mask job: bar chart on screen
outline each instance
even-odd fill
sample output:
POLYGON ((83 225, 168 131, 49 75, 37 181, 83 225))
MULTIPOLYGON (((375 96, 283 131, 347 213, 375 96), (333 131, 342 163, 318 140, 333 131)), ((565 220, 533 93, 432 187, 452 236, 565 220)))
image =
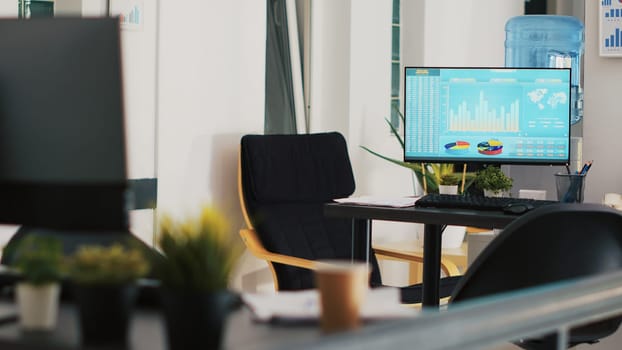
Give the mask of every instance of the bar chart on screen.
POLYGON ((110 14, 113 16, 118 16, 120 23, 122 29, 137 30, 142 30, 144 19, 144 5, 142 1, 134 0, 110 0, 110 14))
POLYGON ((601 0, 599 7, 599 50, 600 56, 618 57, 622 56, 622 2, 619 0, 601 0))

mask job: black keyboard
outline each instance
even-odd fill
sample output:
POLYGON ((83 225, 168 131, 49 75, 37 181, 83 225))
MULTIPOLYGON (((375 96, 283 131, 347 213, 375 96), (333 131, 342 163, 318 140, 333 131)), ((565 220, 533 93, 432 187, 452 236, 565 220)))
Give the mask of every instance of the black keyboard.
POLYGON ((540 200, 521 198, 497 197, 472 196, 468 195, 428 194, 416 201, 415 206, 420 207, 447 208, 476 209, 474 210, 498 210, 516 214, 520 214, 535 208, 547 205, 558 203, 558 201, 540 200))

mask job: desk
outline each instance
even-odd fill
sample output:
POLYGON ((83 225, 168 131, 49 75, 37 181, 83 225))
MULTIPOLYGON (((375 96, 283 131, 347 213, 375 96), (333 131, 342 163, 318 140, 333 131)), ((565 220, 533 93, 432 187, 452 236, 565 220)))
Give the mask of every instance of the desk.
MULTIPOLYGON (((261 350, 294 348, 302 344, 308 344, 326 338, 320 331, 318 326, 281 326, 252 322, 249 309, 242 308, 233 312, 228 319, 223 341, 222 350, 261 350)), ((60 350, 79 349, 108 350, 108 348, 98 348, 82 347, 80 343, 78 325, 76 317, 77 312, 72 304, 64 304, 60 307, 57 328, 51 332, 25 332, 21 330, 18 323, 14 322, 0 325, 0 350, 60 350)), ((126 350, 167 350, 166 333, 163 317, 160 310, 154 309, 138 309, 133 312, 130 327, 129 345, 126 350)), ((3 306, 7 306, 10 302, 2 301, 3 306)))
POLYGON ((352 247, 352 259, 369 261, 369 253, 371 245, 372 226, 370 221, 378 220, 420 223, 424 224, 423 271, 423 282, 422 291, 423 295, 422 306, 439 306, 440 265, 441 253, 441 236, 444 225, 453 225, 472 226, 488 228, 502 228, 520 216, 506 214, 500 211, 485 211, 460 209, 407 207, 403 208, 386 207, 351 204, 329 203, 324 206, 324 215, 331 217, 351 218, 353 222, 352 247))

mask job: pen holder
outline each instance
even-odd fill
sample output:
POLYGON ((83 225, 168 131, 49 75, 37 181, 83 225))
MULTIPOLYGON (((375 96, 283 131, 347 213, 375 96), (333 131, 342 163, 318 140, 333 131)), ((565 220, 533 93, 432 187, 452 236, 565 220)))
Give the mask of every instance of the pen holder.
POLYGON ((557 173, 555 177, 557 192, 557 197, 559 202, 568 203, 579 203, 583 202, 586 175, 557 173))

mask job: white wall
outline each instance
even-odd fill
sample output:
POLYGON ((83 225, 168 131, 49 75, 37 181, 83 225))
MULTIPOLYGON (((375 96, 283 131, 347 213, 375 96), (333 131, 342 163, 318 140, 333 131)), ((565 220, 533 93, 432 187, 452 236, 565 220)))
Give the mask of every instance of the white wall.
POLYGON ((18 15, 18 4, 17 0, 0 0, 0 17, 17 17, 18 15))
MULTIPOLYGON (((121 28, 121 34, 124 86, 124 102, 126 121, 128 178, 153 178, 157 176, 156 171, 156 77, 157 70, 156 47, 158 19, 157 12, 157 0, 147 0, 143 3, 143 25, 137 29, 131 29, 121 28)), ((154 211, 149 209, 130 211, 131 230, 134 234, 148 243, 153 243, 154 223, 154 211)), ((83 8, 87 5, 96 11, 95 2, 83 2, 83 8)))
POLYGON ((54 0, 54 11, 55 15, 59 15, 64 16, 71 15, 78 16, 82 15, 82 0, 54 0))
POLYGON ((181 7, 178 1, 162 0, 160 14, 160 73, 158 143, 159 208, 176 215, 183 215, 198 208, 202 203, 213 202, 238 212, 236 181, 237 151, 240 135, 253 132, 258 133, 263 131, 265 51, 265 2, 253 0, 221 1, 189 0, 181 7))
MULTIPOLYGON (((82 0, 82 16, 99 16, 107 13, 106 5, 108 0, 82 0)), ((155 6, 156 0, 147 0, 147 6, 155 6)))
POLYGON ((310 132, 317 132, 333 130, 339 131, 347 137, 349 132, 348 127, 350 59, 350 0, 335 1, 325 0, 316 0, 311 2, 311 47, 310 110, 310 132))
POLYGON ((610 192, 622 193, 622 164, 617 145, 622 129, 622 117, 620 113, 620 105, 617 95, 622 79, 622 58, 604 58, 599 56, 598 49, 598 1, 589 1, 585 0, 585 44, 584 67, 584 89, 583 154, 585 160, 595 160, 586 180, 585 201, 592 202, 601 202, 605 193, 610 192))
MULTIPOLYGON (((424 45, 420 47, 424 54, 424 61, 419 63, 432 66, 504 66, 504 56, 505 24, 510 17, 523 14, 524 10, 524 1, 518 0, 464 0, 436 1, 429 0, 422 2, 425 26, 423 29, 424 45)), ((410 57, 405 57, 404 63, 411 64, 410 57)), ((406 20, 406 24, 411 22, 406 20)))
MULTIPOLYGON (((212 1, 188 0, 181 5, 178 0, 160 0, 159 85, 158 159, 157 170, 159 181, 158 210, 180 217, 197 212, 201 205, 212 203, 225 211, 232 224, 232 234, 237 235, 237 230, 243 226, 237 194, 236 170, 239 139, 245 133, 263 133, 266 20, 266 1, 247 0, 212 1)), ((244 273, 266 264, 246 257, 239 273, 244 273)))

